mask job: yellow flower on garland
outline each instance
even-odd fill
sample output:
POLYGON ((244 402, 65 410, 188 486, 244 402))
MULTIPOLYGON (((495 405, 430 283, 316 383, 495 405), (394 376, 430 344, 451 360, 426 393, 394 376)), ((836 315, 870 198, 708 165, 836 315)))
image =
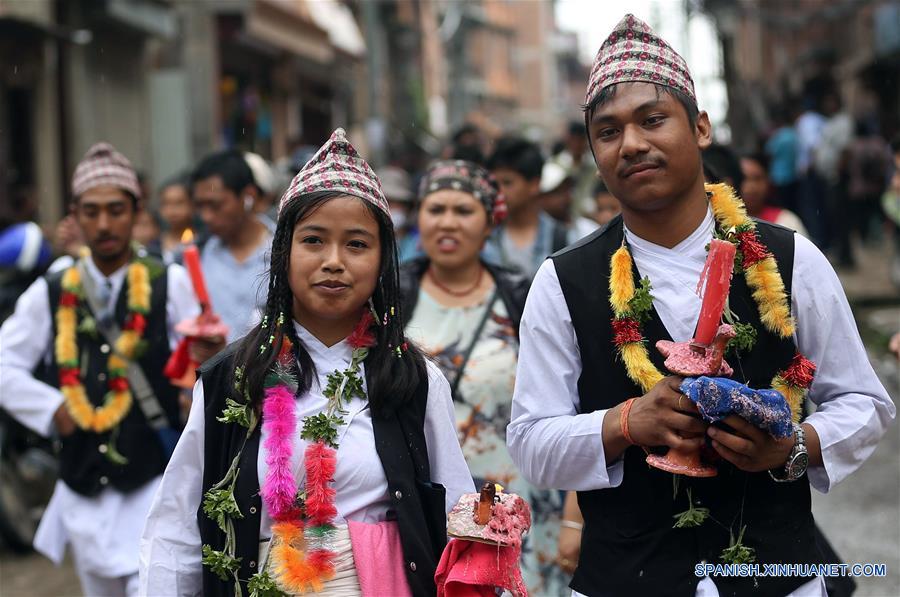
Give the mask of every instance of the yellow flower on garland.
POLYGON ((792 336, 795 328, 793 319, 791 315, 783 281, 780 275, 774 258, 768 257, 761 261, 746 268, 745 277, 759 308, 761 321, 766 328, 784 338, 792 336))
POLYGON ((107 395, 103 408, 96 410, 93 418, 92 427, 95 432, 100 433, 109 429, 117 425, 130 408, 132 401, 132 393, 128 390, 123 391, 110 391, 107 395))
POLYGON ((749 223, 755 228, 755 225, 749 217, 743 204, 736 196, 733 189, 725 183, 718 184, 706 184, 704 189, 711 194, 710 202, 715 219, 719 222, 720 226, 726 231, 740 226, 749 223))
MULTIPOLYGON (((790 307, 782 280, 775 260, 770 254, 759 261, 745 267, 745 278, 757 304, 762 323, 767 329, 783 338, 790 337, 794 332, 794 324, 790 311, 790 307)), ((735 194, 733 189, 725 184, 707 184, 706 189, 710 194, 710 202, 714 215, 720 226, 728 235, 740 237, 742 233, 753 233, 755 238, 756 224, 748 215, 742 202, 735 194)))
POLYGON ((78 426, 83 429, 91 429, 93 426, 93 407, 88 400, 83 386, 80 385, 76 386, 67 385, 62 387, 61 391, 64 397, 67 409, 78 426))
POLYGON ((120 335, 115 344, 115 351, 119 354, 125 356, 130 356, 134 355, 137 346, 140 340, 140 336, 133 330, 122 330, 120 335))
MULTIPOLYGON (((624 244, 612 255, 609 283, 610 291, 610 302, 617 320, 630 319, 631 302, 635 295, 635 288, 633 274, 633 260, 627 248, 624 244)), ((619 353, 630 379, 634 381, 646 392, 664 377, 650 361, 648 351, 642 340, 635 339, 631 341, 617 342, 619 353)))
POLYGON ((73 332, 77 324, 77 316, 74 308, 69 308, 63 307, 58 310, 56 318, 57 322, 57 328, 62 332, 57 335, 55 346, 58 364, 68 364, 76 362, 78 358, 77 347, 73 332))
POLYGON ((128 284, 128 301, 129 309, 145 315, 149 313, 150 309, 150 296, 151 292, 149 272, 148 268, 143 264, 139 262, 135 262, 130 265, 127 272, 128 284))
POLYGON ((610 303, 616 316, 623 318, 630 308, 629 304, 634 295, 635 289, 632 270, 632 258, 624 243, 613 255, 611 261, 611 273, 609 282, 610 288, 610 303))
POLYGON ((136 317, 140 323, 139 329, 127 326, 116 341, 107 363, 110 391, 106 393, 103 406, 95 407, 89 399, 80 378, 78 346, 77 342, 78 306, 83 294, 79 269, 75 265, 64 272, 61 282, 62 291, 56 316, 57 330, 54 346, 60 377, 60 388, 67 408, 78 427, 86 431, 102 433, 116 427, 130 410, 133 401, 126 377, 129 363, 134 357, 143 333, 143 316, 149 312, 151 293, 150 278, 147 266, 140 262, 133 262, 127 270, 127 304, 130 321, 134 322, 136 317))
POLYGON ((640 342, 632 342, 623 345, 620 349, 621 356, 627 372, 630 379, 634 380, 641 387, 644 392, 647 392, 660 381, 664 378, 663 373, 658 370, 649 359, 649 354, 646 346, 640 342))

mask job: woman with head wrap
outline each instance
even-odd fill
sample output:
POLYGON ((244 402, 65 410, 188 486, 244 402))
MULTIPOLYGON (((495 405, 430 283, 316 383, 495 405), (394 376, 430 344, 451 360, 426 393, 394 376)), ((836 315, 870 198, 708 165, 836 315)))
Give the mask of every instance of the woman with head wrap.
POLYGON ((473 486, 454 433, 449 387, 440 372, 404 337, 399 300, 396 249, 388 206, 376 176, 339 129, 298 174, 282 199, 271 254, 267 303, 263 319, 246 336, 204 367, 194 390, 194 404, 183 440, 179 444, 148 519, 142 545, 142 595, 202 594, 207 595, 323 592, 330 595, 428 595, 436 593, 433 576, 446 539, 446 512, 473 486))
POLYGON ((518 326, 529 284, 523 276, 482 261, 480 253, 486 239, 505 213, 505 204, 489 172, 472 162, 445 159, 432 165, 422 181, 419 196, 418 221, 420 245, 425 255, 401 266, 400 284, 406 333, 440 365, 451 384, 458 433, 469 468, 479 488, 487 479, 530 501, 534 522, 523 546, 522 573, 531 594, 564 594, 568 580, 555 563, 561 504, 559 492, 537 490, 520 476, 505 447, 505 433, 515 379, 518 345, 518 326))

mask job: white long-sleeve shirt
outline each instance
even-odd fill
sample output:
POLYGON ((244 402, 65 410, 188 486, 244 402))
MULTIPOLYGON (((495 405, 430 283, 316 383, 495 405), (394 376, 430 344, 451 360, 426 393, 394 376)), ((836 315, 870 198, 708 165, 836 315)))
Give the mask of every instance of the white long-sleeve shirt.
MULTIPOLYGON (((553 261, 547 259, 538 271, 527 299, 520 330, 520 349, 516 384, 507 439, 512 458, 525 477, 540 486, 568 490, 588 491, 620 486, 624 476, 622 458, 607 466, 602 441, 602 423, 607 410, 580 414, 577 383, 582 367, 577 339, 553 261)), ((811 485, 823 493, 856 470, 874 450, 878 441, 895 416, 895 407, 869 362, 842 287, 832 267, 818 249, 804 237, 795 234, 795 251, 792 278, 792 311, 797 323, 794 339, 799 350, 819 367, 808 396, 818 409, 805 420, 815 428, 821 443, 823 465, 807 470, 811 485)), ((640 275, 651 278, 654 307, 674 341, 691 340, 702 302, 695 292, 715 223, 710 211, 701 225, 686 239, 671 249, 650 243, 625 229, 632 255, 640 275)))
MULTIPOLYGON (((62 561, 67 543, 72 546, 79 569, 99 576, 118 577, 137 573, 140 532, 159 476, 135 491, 125 494, 109 487, 93 498, 80 495, 58 480, 34 540, 35 548, 57 564, 62 561)), ((53 358, 52 320, 57 306, 49 304, 47 280, 39 277, 19 299, 15 311, 0 327, 0 405, 18 420, 36 432, 45 435, 51 434, 53 415, 64 400, 58 389, 34 378, 31 373, 42 360, 53 358)), ((186 269, 174 264, 167 269, 166 319, 170 346, 174 347, 179 338, 172 329, 179 321, 198 315, 199 309, 186 269)), ((106 278, 89 258, 85 268, 97 286, 110 282, 109 306, 114 306, 125 283, 127 265, 106 278)), ((161 375, 161 372, 147 372, 148 375, 161 375)))
MULTIPOLYGON (((202 589, 201 542, 196 516, 202 497, 204 438, 204 398, 202 382, 198 381, 188 422, 165 473, 149 514, 141 543, 141 595, 177 596, 199 595, 202 589)), ((386 477, 376 450, 371 413, 366 400, 353 398, 347 407, 349 413, 339 431, 337 465, 333 483, 335 489, 336 525, 350 520, 372 523, 383 521, 391 504, 386 477)), ((432 481, 446 487, 446 511, 450 511, 462 494, 474 492, 474 485, 457 439, 453 406, 447 381, 434 364, 428 362, 429 387, 424 429, 432 481)), ((310 390, 296 400, 296 417, 298 422, 325 409, 328 401, 321 391, 327 384, 326 376, 337 369, 345 370, 350 362, 352 349, 345 340, 328 348, 301 326, 296 326, 299 337, 315 363, 317 376, 310 390)), ((299 423, 294 438, 292 464, 299 478, 303 474, 302 457, 308 442, 301 438, 299 423)), ((257 463, 259 484, 263 484, 267 472, 265 443, 268 433, 263 426, 257 463)), ((260 522, 260 539, 270 538, 272 520, 264 504, 260 522)), ((360 376, 365 384, 364 363, 360 376)))

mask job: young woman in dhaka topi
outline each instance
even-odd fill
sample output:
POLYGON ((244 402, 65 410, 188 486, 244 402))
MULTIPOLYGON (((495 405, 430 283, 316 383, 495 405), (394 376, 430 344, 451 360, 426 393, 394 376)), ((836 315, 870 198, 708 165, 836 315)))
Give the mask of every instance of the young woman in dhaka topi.
POLYGON ((145 528, 141 556, 141 590, 148 595, 296 595, 316 592, 331 595, 434 595, 434 573, 446 541, 446 514, 462 494, 475 490, 457 440, 449 386, 437 368, 404 338, 399 307, 397 255, 388 206, 374 173, 339 129, 297 175, 282 199, 271 255, 267 304, 263 319, 243 338, 201 368, 188 425, 166 472, 145 528))

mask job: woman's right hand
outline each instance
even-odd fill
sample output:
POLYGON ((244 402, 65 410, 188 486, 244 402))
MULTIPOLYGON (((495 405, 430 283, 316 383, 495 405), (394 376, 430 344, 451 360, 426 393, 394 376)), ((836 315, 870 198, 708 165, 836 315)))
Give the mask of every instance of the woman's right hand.
POLYGON ((576 568, 580 554, 582 532, 577 529, 564 526, 561 526, 559 534, 557 563, 562 570, 568 574, 573 574, 576 568))
POLYGON ((574 573, 578 563, 582 538, 583 518, 577 500, 577 494, 573 491, 568 491, 565 496, 558 540, 558 553, 556 562, 563 571, 570 575, 574 573))

